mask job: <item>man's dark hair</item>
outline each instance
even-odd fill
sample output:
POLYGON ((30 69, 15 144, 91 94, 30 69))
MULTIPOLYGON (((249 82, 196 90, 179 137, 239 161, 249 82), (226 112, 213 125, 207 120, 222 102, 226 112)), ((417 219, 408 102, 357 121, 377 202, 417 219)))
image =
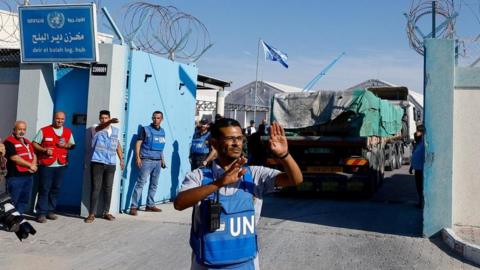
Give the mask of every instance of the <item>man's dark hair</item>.
POLYGON ((102 110, 99 112, 99 116, 104 115, 108 115, 106 116, 110 117, 110 111, 106 110, 102 110))
POLYGON ((260 135, 266 135, 265 128, 266 130, 266 125, 264 124, 260 124, 258 128, 257 134, 258 132, 259 134, 260 135))
POLYGON ((158 111, 154 111, 152 115, 152 117, 156 114, 161 114, 163 119, 163 112, 156 110, 158 111))
POLYGON ((239 127, 241 130, 241 126, 240 124, 237 120, 229 118, 222 118, 214 122, 211 131, 211 137, 217 139, 219 139, 221 135, 220 129, 222 128, 229 127, 239 127))

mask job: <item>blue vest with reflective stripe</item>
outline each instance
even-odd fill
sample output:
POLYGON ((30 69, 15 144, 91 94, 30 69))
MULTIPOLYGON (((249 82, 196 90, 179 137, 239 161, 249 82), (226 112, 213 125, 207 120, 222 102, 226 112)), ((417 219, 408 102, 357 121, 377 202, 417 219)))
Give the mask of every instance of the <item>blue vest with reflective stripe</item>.
POLYGON ((144 129, 145 133, 145 137, 141 145, 140 154, 140 158, 158 159, 162 159, 162 153, 165 146, 165 133, 163 127, 158 130, 150 126, 145 126, 144 129))
POLYGON ((206 143, 210 136, 210 132, 207 132, 203 134, 203 135, 196 131, 193 137, 190 152, 192 154, 202 154, 200 155, 208 154, 210 150, 209 146, 206 143))
MULTIPOLYGON (((227 196, 217 193, 212 193, 206 199, 202 200, 199 208, 202 224, 196 224, 195 231, 193 224, 191 229, 190 243, 198 263, 205 266, 240 269, 253 269, 253 260, 257 253, 257 240, 255 227, 254 190, 254 184, 250 170, 247 166, 247 172, 243 177, 236 192, 232 195, 227 196), (208 217, 208 200, 216 199, 217 194, 219 194, 219 200, 222 206, 222 211, 220 217, 220 228, 214 232, 210 232, 207 226, 206 221, 208 217)), ((206 185, 213 182, 213 173, 211 167, 201 167, 203 175, 202 185, 206 185)))
POLYGON ((91 161, 97 162, 109 165, 116 165, 116 158, 117 154, 116 153, 118 142, 118 138, 119 130, 112 126, 112 132, 110 138, 106 129, 97 132, 93 138, 92 143, 93 152, 92 156, 91 161))

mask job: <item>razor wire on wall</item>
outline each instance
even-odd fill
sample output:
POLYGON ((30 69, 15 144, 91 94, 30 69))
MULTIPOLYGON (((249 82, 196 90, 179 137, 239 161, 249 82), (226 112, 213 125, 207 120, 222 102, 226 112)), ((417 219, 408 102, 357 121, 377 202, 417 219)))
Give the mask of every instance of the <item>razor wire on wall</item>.
POLYGON ((193 62, 197 61, 212 45, 210 41, 209 33, 204 24, 195 17, 185 13, 172 6, 164 6, 142 2, 137 2, 127 5, 123 28, 126 34, 126 39, 132 43, 138 48, 144 51, 165 56, 172 60, 177 58, 193 62))
POLYGON ((418 54, 424 55, 424 50, 423 46, 424 38, 432 38, 432 27, 430 23, 433 14, 432 1, 436 3, 436 38, 444 38, 455 39, 457 42, 457 56, 461 56, 458 63, 474 66, 480 63, 480 24, 480 0, 413 0, 409 12, 404 14, 407 19, 407 25, 406 29, 410 47, 414 49, 418 54))
MULTIPOLYGON (((136 48, 147 52, 167 57, 172 60, 183 60, 189 62, 196 62, 212 45, 208 31, 205 25, 195 17, 179 10, 173 6, 163 6, 140 1, 136 1, 126 5, 118 16, 123 23, 122 31, 128 42, 136 48)), ((20 40, 17 11, 17 6, 21 5, 64 4, 82 3, 86 1, 49 0, 0 0, 0 65, 8 59, 9 64, 12 58, 18 64, 20 60, 19 56, 20 40)), ((101 12, 101 5, 108 1, 96 0, 97 8, 97 17, 99 29, 111 29, 110 25, 105 22, 105 18, 101 12)))
MULTIPOLYGON (((423 45, 425 37, 426 38, 432 37, 432 33, 428 34, 422 32, 419 25, 422 20, 431 18, 433 13, 432 6, 432 1, 426 1, 412 1, 412 5, 408 14, 404 14, 407 19, 407 35, 409 40, 409 44, 418 54, 424 55, 424 49, 423 45)), ((436 13, 437 17, 441 17, 445 23, 445 26, 440 28, 435 37, 444 38, 453 38, 455 23, 454 5, 453 0, 436 0, 436 13)))

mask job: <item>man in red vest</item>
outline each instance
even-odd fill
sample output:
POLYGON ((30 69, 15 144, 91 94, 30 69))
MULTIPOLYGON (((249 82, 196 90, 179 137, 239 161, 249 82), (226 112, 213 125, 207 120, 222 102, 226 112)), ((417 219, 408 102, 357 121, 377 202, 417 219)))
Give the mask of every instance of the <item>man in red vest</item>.
POLYGON ((32 145, 29 140, 25 138, 27 124, 23 121, 17 121, 11 135, 5 139, 4 145, 6 149, 7 167, 7 190, 11 197, 13 204, 21 215, 27 210, 31 194, 33 179, 33 175, 37 170, 37 158, 34 152, 32 145))
POLYGON ((63 177, 67 168, 68 160, 68 151, 75 146, 74 138, 70 129, 64 126, 65 118, 65 113, 60 111, 55 113, 53 124, 46 126, 39 130, 33 141, 33 145, 38 154, 39 170, 40 175, 39 180, 37 210, 37 222, 44 223, 49 219, 56 221, 57 217, 54 213, 56 206, 58 193, 59 193, 63 177))

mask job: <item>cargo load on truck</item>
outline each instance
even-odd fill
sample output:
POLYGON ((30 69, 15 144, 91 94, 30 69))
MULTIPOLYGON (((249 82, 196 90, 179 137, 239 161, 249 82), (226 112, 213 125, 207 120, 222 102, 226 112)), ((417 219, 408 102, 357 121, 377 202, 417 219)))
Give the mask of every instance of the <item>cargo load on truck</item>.
MULTIPOLYGON (((331 192, 341 191, 352 192, 362 191, 371 194, 382 184, 386 161, 393 155, 397 157, 403 143, 402 131, 405 111, 400 107, 378 97, 366 89, 356 89, 345 91, 328 91, 287 93, 277 94, 272 98, 271 121, 277 121, 285 128, 290 152, 298 162, 304 176, 304 183, 298 189, 331 192)), ((274 166, 275 162, 271 159, 266 163, 274 166)), ((401 161, 397 161, 396 167, 401 166, 401 161)))
POLYGON ((388 137, 398 135, 402 127, 402 118, 404 111, 398 106, 393 105, 388 101, 380 99, 371 92, 364 89, 357 89, 350 91, 333 91, 305 92, 282 94, 277 94, 273 97, 272 104, 272 120, 279 122, 286 130, 297 135, 332 135, 355 136, 366 137, 371 136, 388 137))

